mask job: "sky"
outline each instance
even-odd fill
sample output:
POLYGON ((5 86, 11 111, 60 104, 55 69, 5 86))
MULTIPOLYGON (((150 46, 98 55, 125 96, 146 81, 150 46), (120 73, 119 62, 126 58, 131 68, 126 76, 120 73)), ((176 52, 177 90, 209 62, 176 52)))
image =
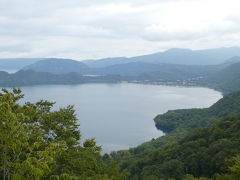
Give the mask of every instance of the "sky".
POLYGON ((223 47, 239 46, 240 42, 240 0, 0 0, 0 58, 13 58, 17 57, 26 58, 58 57, 63 58, 69 58, 79 60, 92 59, 96 59, 108 57, 129 57, 158 52, 173 48, 205 49, 223 47))

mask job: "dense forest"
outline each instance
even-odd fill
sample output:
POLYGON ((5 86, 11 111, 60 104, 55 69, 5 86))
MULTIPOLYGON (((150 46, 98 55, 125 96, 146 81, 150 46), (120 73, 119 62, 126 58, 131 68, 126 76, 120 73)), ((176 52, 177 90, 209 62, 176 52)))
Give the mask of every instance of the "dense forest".
POLYGON ((128 167, 131 173, 132 179, 166 179, 170 178, 179 179, 186 179, 191 176, 189 174, 196 177, 202 177, 216 179, 227 179, 226 176, 230 179, 235 179, 240 178, 239 174, 239 170, 234 172, 231 171, 233 166, 238 166, 234 168, 239 168, 239 150, 240 142, 239 143, 240 134, 239 130, 240 126, 240 116, 230 116, 219 120, 210 126, 205 128, 199 128, 188 134, 183 138, 175 143, 167 145, 162 148, 158 148, 154 149, 150 152, 146 152, 135 158, 130 156, 124 160, 128 162, 122 162, 123 167, 127 165, 131 162, 129 167, 128 167), (238 158, 237 162, 238 164, 234 164, 235 158, 238 158), (230 174, 232 175, 225 175, 230 174))

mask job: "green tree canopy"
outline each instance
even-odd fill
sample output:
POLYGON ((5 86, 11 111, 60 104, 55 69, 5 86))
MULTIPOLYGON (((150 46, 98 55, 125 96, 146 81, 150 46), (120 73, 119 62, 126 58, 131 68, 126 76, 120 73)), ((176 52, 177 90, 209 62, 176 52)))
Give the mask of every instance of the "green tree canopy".
POLYGON ((0 95, 0 179, 31 179, 35 180, 46 179, 54 179, 59 180, 64 179, 80 179, 93 180, 97 179, 116 180, 122 180, 127 178, 127 172, 121 173, 117 165, 111 161, 105 164, 100 153, 101 147, 97 146, 94 139, 86 140, 81 146, 80 137, 79 126, 73 106, 68 106, 55 111, 51 111, 54 103, 42 100, 35 103, 28 102, 22 105, 18 101, 23 98, 20 89, 14 89, 11 91, 4 89, 0 95))

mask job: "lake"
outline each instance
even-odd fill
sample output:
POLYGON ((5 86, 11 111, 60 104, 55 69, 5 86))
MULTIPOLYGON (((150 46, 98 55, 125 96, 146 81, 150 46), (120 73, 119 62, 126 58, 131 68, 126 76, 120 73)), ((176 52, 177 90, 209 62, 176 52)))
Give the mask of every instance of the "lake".
POLYGON ((72 85, 46 85, 27 87, 23 87, 21 88, 25 96, 25 100, 28 101, 35 102, 41 99, 56 101, 56 108, 66 106, 70 104, 75 106, 75 109, 79 120, 82 139, 91 138, 96 138, 97 144, 103 146, 103 152, 110 152, 114 150, 126 149, 130 147, 133 147, 157 137, 164 135, 163 132, 156 129, 154 123, 153 118, 158 114, 164 113, 168 110, 187 108, 199 108, 208 107, 214 103, 222 97, 221 93, 208 88, 192 87, 180 87, 168 86, 122 83, 120 84, 94 84, 72 85))

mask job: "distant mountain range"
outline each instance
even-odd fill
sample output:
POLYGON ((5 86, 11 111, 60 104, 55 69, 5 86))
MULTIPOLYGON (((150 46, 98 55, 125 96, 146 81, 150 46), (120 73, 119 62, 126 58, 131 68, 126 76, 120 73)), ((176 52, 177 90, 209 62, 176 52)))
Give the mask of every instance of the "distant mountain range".
MULTIPOLYGON (((208 50, 196 50, 196 51, 185 49, 171 49, 164 52, 148 55, 140 56, 129 58, 122 57, 116 58, 111 58, 96 60, 76 61, 69 59, 63 59, 51 58, 42 60, 29 65, 24 67, 23 70, 33 70, 39 72, 48 72, 56 74, 64 74, 74 72, 81 74, 104 75, 112 74, 116 75, 129 76, 138 76, 144 74, 155 73, 162 74, 169 73, 173 71, 177 71, 180 69, 188 68, 190 72, 197 67, 197 71, 204 69, 199 66, 206 66, 203 68, 208 69, 207 65, 215 65, 224 63, 229 64, 234 63, 240 61, 240 48, 236 47, 230 48, 224 48, 208 50), (185 66, 191 66, 191 68, 185 66)), ((204 74, 198 74, 202 76, 204 74)))
POLYGON ((84 63, 72 60, 64 59, 46 59, 37 62, 31 65, 24 67, 23 70, 32 70, 38 72, 45 72, 55 74, 60 74, 77 73, 81 75, 96 75, 100 76, 113 75, 119 75, 125 77, 134 77, 135 80, 149 80, 147 79, 156 80, 164 80, 164 81, 168 80, 172 81, 173 80, 181 80, 191 78, 204 77, 219 70, 228 65, 229 64, 223 65, 213 65, 209 66, 205 65, 206 66, 198 65, 183 65, 171 64, 157 63, 135 62, 123 64, 118 64, 100 68, 95 68, 89 67, 84 63))
MULTIPOLYGON (((226 60, 233 58, 233 59, 226 63, 232 63, 240 60, 240 47, 230 47, 228 48, 222 48, 201 50, 179 49, 175 48, 162 52, 146 55, 127 58, 128 57, 118 57, 108 58, 96 60, 90 60, 76 61, 69 59, 47 58, 24 58, 0 59, 0 70, 11 70, 30 69, 38 71, 51 72, 57 74, 73 72, 84 73, 91 73, 90 69, 99 69, 92 72, 103 72, 103 68, 110 67, 116 65, 134 63, 140 63, 163 64, 191 65, 213 65, 225 63, 226 60), (53 61, 58 59, 58 62, 53 61), (44 61, 40 62, 37 61, 44 61)), ((111 68, 116 70, 116 66, 111 68)))
POLYGON ((112 83, 115 77, 117 82, 122 81, 146 83, 158 83, 162 84, 170 82, 171 84, 180 85, 197 85, 211 87, 219 90, 225 93, 231 92, 240 88, 240 47, 233 47, 231 48, 225 48, 205 50, 196 50, 196 51, 185 49, 171 49, 164 52, 148 55, 129 58, 110 58, 98 60, 78 61, 67 59, 50 58, 34 59, 0 59, 0 69, 9 69, 20 68, 22 73, 16 73, 11 75, 4 72, 0 73, 1 84, 7 86, 21 85, 42 84, 50 83, 55 84, 65 84, 69 82, 74 84, 88 81, 95 82, 109 82, 109 78, 112 83), (94 76, 99 78, 87 78, 86 77, 94 76), (32 76, 31 79, 26 76, 32 76), (46 80, 42 78, 46 76, 46 80), (23 80, 20 79, 20 74, 23 80), (39 82, 34 82, 35 80, 39 82))
MULTIPOLYGON (((38 72, 31 70, 22 70, 12 74, 6 72, 0 71, 0 87, 14 87, 34 85, 47 84, 75 84, 95 82, 108 83, 113 83, 125 81, 129 82, 146 83, 154 83, 168 85, 203 86, 213 88, 218 90, 226 94, 240 89, 240 62, 232 64, 226 64, 206 66, 180 65, 162 64, 154 65, 150 63, 133 63, 118 65, 110 66, 106 68, 98 69, 99 70, 108 69, 109 73, 109 67, 113 74, 97 75, 93 75, 81 74, 74 72, 63 74, 55 74, 48 72, 38 72), (122 67, 122 69, 115 70, 111 67, 117 68, 122 67), (135 69, 137 71, 132 71, 135 69)), ((80 68, 87 68, 84 64, 80 68)), ((43 63, 47 61, 39 61, 43 63)), ((74 61, 72 65, 74 66, 75 62, 74 61)), ((70 68, 66 66, 65 69, 70 68)), ((52 61, 58 61, 57 59, 52 61)), ((57 71, 60 68, 56 68, 57 71)), ((70 61, 68 60, 62 60, 65 61, 70 61)))
POLYGON ((198 50, 182 49, 176 48, 170 49, 166 51, 152 54, 128 58, 125 57, 109 58, 97 60, 91 60, 81 61, 86 64, 90 67, 96 68, 100 68, 113 65, 119 64, 123 64, 135 62, 156 63, 178 64, 185 65, 214 65, 224 63, 226 59, 229 59, 235 56, 240 56, 240 47, 232 47, 228 48, 220 48, 214 49, 198 50))

